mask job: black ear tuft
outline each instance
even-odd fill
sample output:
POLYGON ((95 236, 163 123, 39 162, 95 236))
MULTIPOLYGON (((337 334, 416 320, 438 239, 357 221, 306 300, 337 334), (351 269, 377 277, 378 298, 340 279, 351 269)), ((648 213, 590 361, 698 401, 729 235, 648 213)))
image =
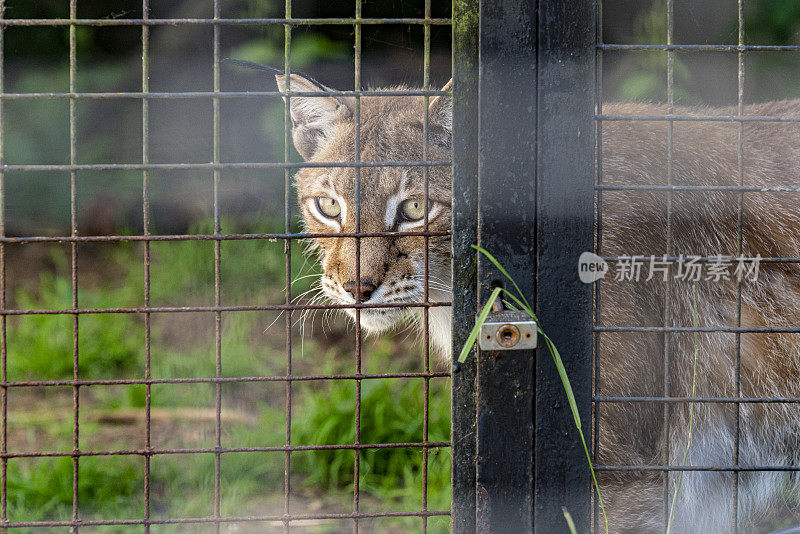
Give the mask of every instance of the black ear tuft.
POLYGON ((272 74, 283 74, 284 72, 282 69, 245 60, 238 59, 232 58, 223 58, 222 61, 228 64, 253 70, 257 70, 271 73, 272 74))

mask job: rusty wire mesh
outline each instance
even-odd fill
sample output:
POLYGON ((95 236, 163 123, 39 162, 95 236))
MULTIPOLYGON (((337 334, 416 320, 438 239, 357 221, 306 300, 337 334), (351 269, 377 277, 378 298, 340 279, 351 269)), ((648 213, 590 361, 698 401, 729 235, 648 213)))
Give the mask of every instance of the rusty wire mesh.
MULTIPOLYGON (((746 8, 758 4, 737 0, 728 4, 735 10, 735 44, 717 44, 697 41, 719 38, 695 33, 691 42, 676 42, 676 14, 695 16, 689 4, 678 0, 647 4, 664 24, 664 32, 654 42, 625 35, 622 42, 606 42, 603 25, 609 21, 603 10, 609 3, 597 2, 596 81, 597 167, 596 184, 596 228, 595 251, 613 267, 617 262, 630 260, 630 256, 604 253, 604 206, 608 192, 662 194, 666 217, 666 243, 653 243, 654 250, 635 251, 630 254, 651 254, 673 264, 686 258, 676 253, 672 242, 676 195, 683 193, 728 192, 737 196, 736 253, 745 261, 759 261, 767 265, 798 264, 800 256, 748 257, 743 236, 743 207, 748 195, 786 195, 800 191, 800 186, 792 184, 747 185, 745 175, 747 142, 745 129, 748 124, 800 123, 799 115, 747 113, 745 66, 747 59, 757 52, 772 54, 799 52, 800 46, 787 44, 758 44, 745 37, 746 8), (613 180, 608 184, 603 165, 604 124, 613 123, 640 124, 645 122, 665 124, 667 149, 664 184, 621 183, 613 180), (683 123, 684 133, 695 125, 705 123, 730 124, 736 128, 737 185, 676 183, 675 130, 683 123), (604 106, 617 96, 606 95, 608 62, 603 59, 614 52, 664 55, 664 109, 646 113, 613 114, 605 111, 604 106), (714 111, 690 101, 681 108, 677 94, 678 54, 700 55, 705 53, 720 53, 715 61, 722 62, 726 56, 735 58, 735 89, 735 101, 724 103, 728 112, 714 111)), ((663 324, 659 326, 637 324, 638 317, 630 317, 617 324, 610 324, 600 303, 605 297, 604 283, 595 283, 595 345, 593 411, 594 458, 599 458, 600 443, 607 438, 607 431, 599 423, 598 411, 609 405, 663 405, 663 440, 659 462, 650 465, 595 465, 598 472, 663 473, 663 526, 667 528, 675 488, 670 482, 669 473, 694 472, 730 473, 732 486, 731 532, 740 532, 740 473, 777 472, 798 473, 800 466, 740 463, 741 405, 766 404, 798 405, 800 397, 789 395, 780 396, 748 395, 742 393, 742 336, 750 334, 799 334, 800 326, 742 326, 742 279, 736 280, 735 325, 688 326, 675 324, 675 318, 669 316, 674 290, 668 280, 663 297, 663 324), (659 334, 663 342, 663 381, 661 394, 643 395, 607 394, 601 386, 602 367, 596 355, 604 343, 602 335, 613 334, 659 334), (673 407, 684 407, 691 404, 732 406, 734 416, 732 462, 715 465, 683 465, 670 460, 670 415, 673 407), (734 385, 733 395, 688 395, 682 391, 677 394, 669 376, 675 372, 675 336, 690 333, 705 335, 728 333, 736 337, 736 351, 732 358, 734 385)), ((602 531, 602 519, 595 499, 594 508, 594 532, 602 531)), ((695 261, 705 265, 720 259, 699 253, 695 261)), ((764 143, 780 143, 780 137, 775 137, 764 143)), ((724 87, 727 80, 717 79, 718 87, 724 87)), ((702 29, 706 21, 694 19, 702 29)), ((657 183, 659 177, 648 176, 657 183)), ((725 13, 716 13, 721 19, 725 13)), ((787 176, 793 182, 796 176, 787 176)))
MULTIPOLYGON (((430 0, 426 0, 423 18, 362 18, 362 0, 356 0, 353 18, 292 18, 292 0, 286 1, 284 18, 222 18, 219 0, 213 0, 213 18, 150 18, 150 0, 142 0, 142 18, 77 18, 77 0, 69 0, 69 18, 55 19, 0 18, 0 114, 5 101, 37 99, 68 101, 69 105, 69 164, 5 164, 0 168, 0 191, 4 194, 3 178, 7 172, 56 171, 70 173, 70 235, 7 236, 4 212, 0 212, 0 347, 2 431, 0 438, 0 530, 28 527, 89 527, 139 524, 148 533, 151 525, 212 525, 218 533, 222 524, 257 522, 281 526, 286 533, 300 520, 351 520, 354 533, 359 531, 359 520, 384 517, 418 517, 424 533, 429 517, 450 515, 448 510, 429 510, 427 503, 428 456, 431 450, 450 447, 448 441, 428 441, 429 380, 448 377, 450 373, 433 371, 429 359, 427 310, 425 314, 424 369, 420 372, 363 373, 360 325, 356 329, 355 372, 335 374, 293 374, 292 320, 296 311, 355 308, 357 325, 362 308, 448 306, 447 302, 429 302, 427 281, 428 237, 447 234, 429 231, 426 210, 425 231, 311 234, 292 231, 294 197, 290 180, 293 170, 304 167, 352 167, 359 178, 361 167, 422 167, 427 187, 430 166, 450 166, 450 161, 427 161, 427 145, 422 161, 362 161, 358 129, 352 162, 292 163, 289 101, 292 96, 354 96, 358 126, 361 96, 423 96, 427 105, 429 97, 450 93, 430 89, 430 27, 451 25, 450 18, 432 18, 430 0), (376 237, 394 235, 426 236, 424 302, 409 304, 378 304, 359 302, 352 306, 296 303, 292 294, 291 241, 321 237, 376 237), (353 90, 316 93, 265 91, 221 91, 221 27, 238 25, 283 27, 284 31, 284 72, 292 72, 290 47, 293 29, 321 25, 345 25, 353 29, 355 53, 353 90), (66 27, 69 32, 69 92, 12 93, 3 91, 3 35, 10 27, 66 27), (73 375, 71 379, 46 380, 10 380, 7 373, 8 317, 31 315, 60 315, 72 317, 73 375), (143 248, 144 306, 99 308, 83 306, 79 299, 78 244, 139 242, 143 248), (143 233, 130 235, 84 235, 79 233, 76 193, 76 178, 84 171, 141 171, 143 233), (69 245, 72 306, 55 309, 12 309, 7 304, 6 264, 10 246, 33 243, 60 243, 69 245), (79 92, 76 30, 81 27, 126 27, 141 29, 141 90, 132 92, 79 92), (157 92, 150 91, 150 29, 165 26, 204 26, 213 28, 213 89, 209 91, 157 92), (95 314, 134 314, 144 319, 144 377, 138 378, 94 379, 80 376, 79 325, 82 317, 95 314), (187 312, 207 312, 214 316, 215 377, 155 378, 151 375, 151 334, 153 314, 177 314, 187 312), (363 90, 361 79, 362 26, 388 24, 423 26, 424 36, 424 90, 363 90), (227 99, 273 99, 285 96, 284 159, 279 162, 223 162, 220 155, 220 102, 227 99), (285 301, 279 305, 224 305, 221 296, 222 241, 283 241, 285 245, 285 301), (234 169, 284 169, 284 232, 240 234, 222 232, 219 194, 223 171, 234 169), (76 107, 80 102, 106 99, 141 101, 141 161, 80 164, 76 154, 76 107), (207 241, 213 244, 214 282, 213 306, 167 306, 151 304, 151 242, 207 241), (72 450, 8 451, 9 391, 17 387, 69 387, 72 391, 72 450), (89 386, 117 386, 122 385, 144 385, 144 447, 128 449, 85 450, 80 439, 81 393, 89 386), (395 443, 363 443, 360 435, 361 381, 403 377, 423 381, 423 434, 421 442, 395 443), (212 447, 158 448, 151 441, 151 390, 155 384, 214 384, 214 443, 212 447), (285 374, 262 376, 223 376, 222 316, 246 311, 273 311, 285 315, 285 374), (9 520, 7 476, 9 460, 24 458, 60 458, 72 458, 72 514, 70 520, 9 520), (84 458, 99 456, 138 456, 144 460, 144 515, 138 518, 107 517, 88 519, 82 517, 79 495, 79 465, 84 458), (222 384, 284 382, 285 444, 278 446, 223 446, 222 384), (355 415, 355 440, 352 444, 308 445, 292 443, 292 419, 303 416, 293 412, 293 384, 303 381, 352 381, 356 392, 355 415), (421 450, 423 477, 422 507, 418 510, 379 512, 364 511, 359 507, 360 453, 366 449, 411 448, 421 450), (213 174, 213 233, 152 234, 150 172, 169 170, 205 171, 213 174), (213 149, 208 163, 153 163, 150 157, 151 101, 173 101, 181 99, 206 99, 212 102, 213 149), (284 452, 283 513, 270 515, 226 516, 221 511, 222 471, 226 453, 284 452), (352 509, 349 513, 298 510, 290 505, 292 452, 328 450, 353 450, 355 465, 352 509), (154 517, 151 490, 151 461, 160 455, 213 455, 213 514, 200 517, 154 517)), ((4 158, 3 128, 0 122, 0 159, 4 158)), ((357 191, 356 220, 360 211, 360 197, 357 191)), ((424 134, 427 140, 428 119, 426 110, 424 134)), ((356 266, 361 267, 357 248, 356 266)))

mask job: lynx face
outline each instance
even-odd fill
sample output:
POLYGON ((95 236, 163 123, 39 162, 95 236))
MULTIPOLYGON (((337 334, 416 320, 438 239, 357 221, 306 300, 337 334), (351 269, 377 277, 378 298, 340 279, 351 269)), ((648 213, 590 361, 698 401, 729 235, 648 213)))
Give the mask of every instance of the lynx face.
MULTIPOLYGON (((298 199, 306 230, 311 233, 342 234, 392 232, 420 232, 425 230, 426 191, 424 166, 377 166, 373 167, 322 167, 302 168, 295 176, 298 199), (356 198, 357 179, 360 183, 359 203, 356 198)), ((421 236, 377 236, 359 238, 334 236, 315 239, 314 244, 324 271, 321 281, 322 290, 331 303, 346 305, 358 302, 380 304, 420 303, 424 301, 425 267, 425 238, 421 236)), ((451 140, 451 105, 449 97, 432 98, 429 105, 428 147, 427 156, 423 153, 425 104, 423 97, 362 97, 360 104, 360 161, 395 162, 449 160, 451 140)), ((352 162, 356 160, 355 100, 351 97, 299 96, 289 97, 294 143, 301 156, 308 162, 352 162)), ((427 221, 429 231, 438 232, 450 231, 451 172, 448 166, 431 166, 428 172, 427 221)), ((450 238, 441 236, 428 239, 428 275, 429 301, 448 301, 450 297, 450 238)), ((422 316, 422 308, 361 308, 360 323, 367 332, 383 332, 422 316)), ((450 308, 435 307, 430 309, 431 340, 436 348, 450 350, 450 308)), ((328 89, 296 75, 291 75, 290 91, 319 92, 328 89)), ((286 90, 285 76, 276 76, 280 90, 286 90)), ((350 309, 346 313, 354 318, 356 310, 350 309)))

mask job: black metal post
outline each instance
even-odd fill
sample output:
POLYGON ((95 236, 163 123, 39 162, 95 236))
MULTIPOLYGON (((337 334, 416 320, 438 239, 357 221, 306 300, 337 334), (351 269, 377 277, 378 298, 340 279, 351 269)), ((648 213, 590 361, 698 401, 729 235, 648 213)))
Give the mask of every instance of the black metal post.
MULTIPOLYGON (((592 285, 580 282, 578 275, 578 258, 583 251, 593 251, 594 210, 595 134, 594 112, 595 98, 595 2, 591 0, 539 0, 538 72, 537 229, 536 311, 544 329, 557 345, 572 385, 588 447, 591 452, 592 323, 593 303, 592 285)), ((549 352, 541 343, 537 351, 536 380, 535 532, 545 534, 568 532, 561 507, 569 511, 580 531, 589 531, 590 473, 585 454, 557 372, 549 352)))
MULTIPOLYGON (((480 3, 479 148, 478 184, 479 243, 498 258, 530 300, 535 294, 536 117, 537 113, 536 0, 493 0, 480 3)), ((477 426, 476 519, 478 532, 531 532, 533 527, 534 413, 534 351, 498 352, 479 352, 477 367, 477 426)), ((492 285, 503 283, 507 287, 512 286, 493 265, 481 257, 479 261, 479 294, 482 302, 487 298, 492 285)))
MULTIPOLYGON (((458 353, 493 284, 511 285, 489 262, 477 256, 477 280, 475 274, 476 253, 468 247, 474 241, 493 253, 515 280, 558 345, 573 384, 587 439, 591 440, 592 287, 578 281, 577 260, 582 251, 592 251, 594 159, 594 1, 537 0, 454 1, 454 297, 454 355, 458 353)), ((466 363, 455 364, 453 376, 453 532, 567 532, 561 508, 567 507, 581 530, 589 529, 589 470, 568 404, 549 352, 544 348, 537 350, 471 354, 466 363)))
MULTIPOLYGON (((477 242, 478 162, 478 2, 474 0, 453 0, 453 79, 454 83, 453 102, 453 224, 452 235, 453 257, 453 287, 458 289, 453 292, 453 354, 458 355, 470 332, 477 309, 477 259, 471 246, 477 242)), ((464 363, 454 363, 452 377, 452 475, 451 529, 454 534, 475 533, 475 491, 476 417, 475 394, 476 364, 473 352, 464 363)))

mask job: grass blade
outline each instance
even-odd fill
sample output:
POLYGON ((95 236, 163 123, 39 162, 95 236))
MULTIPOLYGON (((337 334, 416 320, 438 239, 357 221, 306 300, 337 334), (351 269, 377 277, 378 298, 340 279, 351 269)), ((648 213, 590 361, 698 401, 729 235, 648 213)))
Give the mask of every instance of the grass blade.
POLYGON ((574 522, 571 516, 566 507, 562 507, 562 511, 568 526, 569 530, 571 534, 577 534, 577 530, 574 522))
POLYGON ((476 245, 472 245, 472 248, 485 255, 496 268, 505 276, 510 280, 513 285, 520 296, 527 306, 527 308, 532 309, 532 308, 525 298, 523 293, 514 280, 507 272, 497 260, 486 250, 481 247, 476 245))
POLYGON ((533 312, 528 305, 524 303, 516 296, 512 293, 505 289, 503 289, 503 292, 517 304, 519 308, 525 311, 534 318, 535 316, 533 312))
POLYGON ((562 360, 560 354, 551 339, 547 335, 543 334, 549 350, 556 366, 558 372, 570 406, 575 422, 577 428, 581 429, 581 422, 572 388, 562 360))
MULTIPOLYGON (((665 534, 669 534, 675 517, 678 496, 681 488, 684 471, 681 471, 679 475, 671 506, 670 514, 665 534)), ((691 397, 695 397, 696 387, 696 379, 698 355, 699 350, 698 339, 698 331, 694 330, 693 335, 694 349, 692 379, 691 397)), ((689 421, 687 437, 687 442, 682 461, 682 467, 686 466, 692 438, 693 422, 693 414, 694 402, 689 402, 689 421)), ((699 320, 697 310, 697 305, 696 286, 692 285, 692 306, 693 326, 699 328, 699 320)))
MULTIPOLYGON (((573 390, 560 354, 554 343, 545 333, 538 318, 517 284, 514 280, 496 259, 486 250, 478 246, 472 245, 474 249, 486 256, 489 260, 512 284, 520 296, 518 296, 503 288, 495 288, 479 316, 459 356, 458 361, 463 362, 475 343, 480 330, 487 318, 493 303, 501 292, 509 297, 537 323, 537 329, 544 339, 555 365, 568 401, 581 441, 589 467, 593 483, 598 499, 598 503, 604 519, 605 533, 609 532, 608 521, 602 497, 588 447, 582 429, 582 425, 573 390)), ((571 517, 567 511, 563 509, 566 521, 572 532, 576 532, 574 524, 571 517)), ((515 307, 504 301, 511 308, 515 307)))
POLYGON ((458 362, 463 362, 476 342, 480 329, 484 323, 495 301, 503 288, 497 287, 492 292, 487 302, 478 317, 474 326, 461 350, 460 354, 458 358, 458 362))
POLYGON ((549 350, 554 361, 567 397, 581 441, 590 471, 594 487, 597 494, 599 507, 603 516, 605 529, 606 534, 609 532, 607 515, 606 514, 604 504, 588 447, 582 429, 581 422, 572 388, 562 360, 556 346, 548 336, 542 332, 549 350))

